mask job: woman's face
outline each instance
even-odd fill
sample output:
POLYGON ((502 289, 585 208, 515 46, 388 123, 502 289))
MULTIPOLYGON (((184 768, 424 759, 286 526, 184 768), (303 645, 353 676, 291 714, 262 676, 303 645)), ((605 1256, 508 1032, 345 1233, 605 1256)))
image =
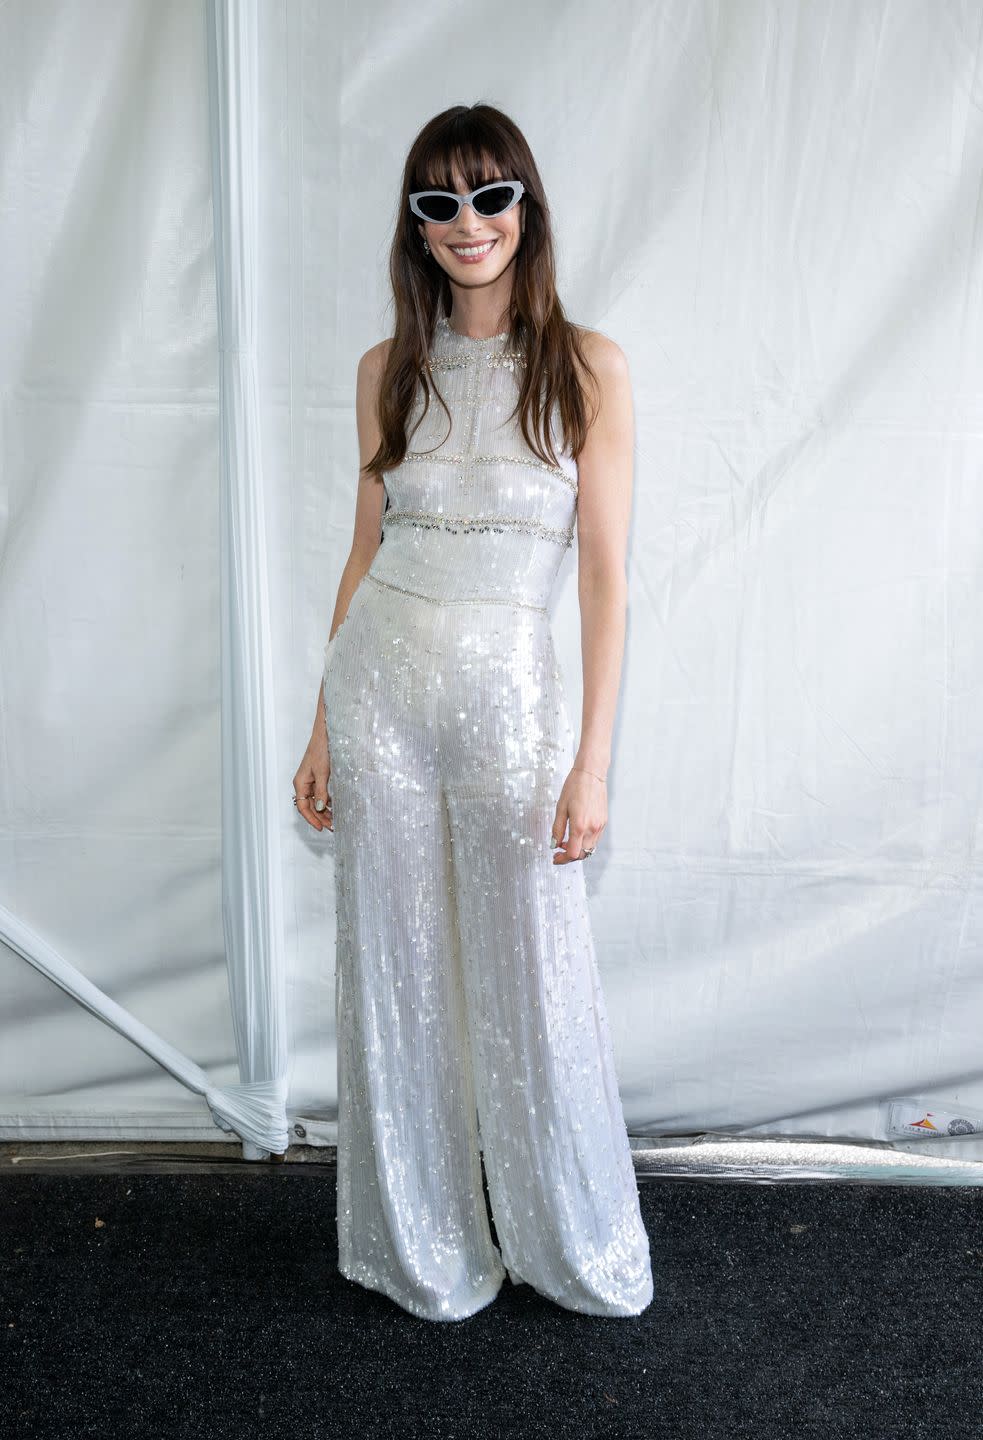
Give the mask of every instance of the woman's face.
MULTIPOLYGON (((418 226, 421 237, 425 235, 430 245, 433 257, 444 268, 452 282, 465 286, 486 284, 498 278, 510 263, 521 242, 523 198, 504 214, 497 217, 488 218, 475 213, 469 205, 463 205, 456 220, 448 224, 420 222, 418 226), (477 254, 464 253, 477 247, 477 254)), ((454 171, 454 187, 456 194, 463 195, 468 188, 459 172, 454 171)), ((490 180, 504 178, 497 169, 491 175, 490 180)))

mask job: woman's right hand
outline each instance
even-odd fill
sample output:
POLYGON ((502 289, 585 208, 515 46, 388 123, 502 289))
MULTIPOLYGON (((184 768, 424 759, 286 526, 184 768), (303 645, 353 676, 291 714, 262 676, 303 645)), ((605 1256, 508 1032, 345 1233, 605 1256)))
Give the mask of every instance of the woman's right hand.
POLYGON ((319 831, 325 828, 334 831, 331 800, 328 790, 331 768, 327 732, 322 723, 319 733, 315 730, 293 782, 297 802, 296 809, 312 827, 319 831), (315 808, 317 802, 323 802, 323 807, 319 810, 315 808))

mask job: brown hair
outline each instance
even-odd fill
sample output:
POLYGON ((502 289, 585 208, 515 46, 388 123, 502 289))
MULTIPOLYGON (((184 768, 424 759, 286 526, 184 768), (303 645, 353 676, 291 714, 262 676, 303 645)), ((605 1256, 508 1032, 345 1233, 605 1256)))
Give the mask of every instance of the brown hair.
POLYGON ((566 319, 556 291, 554 246, 548 205, 540 176, 525 138, 510 117, 490 105, 454 106, 431 118, 413 142, 404 167, 396 230, 390 252, 390 276, 395 306, 395 331, 381 380, 378 403, 381 443, 363 470, 377 474, 397 467, 409 448, 405 429, 419 383, 424 388, 424 415, 434 393, 450 419, 450 413, 426 365, 438 315, 449 315, 453 304, 450 283, 444 269, 423 250, 416 217, 409 208, 409 193, 434 187, 452 190, 455 164, 470 190, 499 177, 521 181, 526 190, 518 203, 525 211, 525 229, 514 259, 515 269, 508 325, 510 347, 522 349, 525 360, 516 411, 523 436, 533 453, 548 464, 557 464, 547 420, 558 405, 564 442, 575 458, 584 446, 589 425, 579 372, 597 381, 584 355, 579 327, 566 319))

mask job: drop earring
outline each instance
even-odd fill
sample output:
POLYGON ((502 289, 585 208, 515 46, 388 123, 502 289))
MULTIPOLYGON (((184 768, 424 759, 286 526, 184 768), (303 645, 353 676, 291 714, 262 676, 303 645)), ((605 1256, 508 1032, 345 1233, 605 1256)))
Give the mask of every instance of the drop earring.
POLYGON ((425 235, 423 238, 423 247, 424 251, 428 256, 431 252, 428 240, 425 235))

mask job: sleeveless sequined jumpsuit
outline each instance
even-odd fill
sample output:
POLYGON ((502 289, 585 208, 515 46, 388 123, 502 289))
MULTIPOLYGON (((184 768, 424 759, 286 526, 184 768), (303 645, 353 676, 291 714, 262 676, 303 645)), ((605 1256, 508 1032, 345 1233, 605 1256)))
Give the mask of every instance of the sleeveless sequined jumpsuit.
POLYGON ((571 1310, 598 1315, 636 1315, 653 1299, 653 1280, 592 939, 582 862, 553 865, 550 838, 556 803, 575 751, 547 610, 551 587, 574 530, 577 463, 557 446, 558 468, 533 456, 512 412, 523 358, 502 336, 473 340, 440 319, 435 326, 429 369, 450 410, 453 425, 434 396, 422 424, 422 386, 410 416, 407 458, 384 478, 390 505, 383 515, 383 541, 325 652, 323 686, 331 765, 337 916, 336 1001, 338 1049, 338 1234, 340 1271, 416 1315, 435 1320, 461 1319, 490 1304, 507 1275, 571 1310), (482 1152, 498 1246, 491 1239, 481 1181, 482 1152))

